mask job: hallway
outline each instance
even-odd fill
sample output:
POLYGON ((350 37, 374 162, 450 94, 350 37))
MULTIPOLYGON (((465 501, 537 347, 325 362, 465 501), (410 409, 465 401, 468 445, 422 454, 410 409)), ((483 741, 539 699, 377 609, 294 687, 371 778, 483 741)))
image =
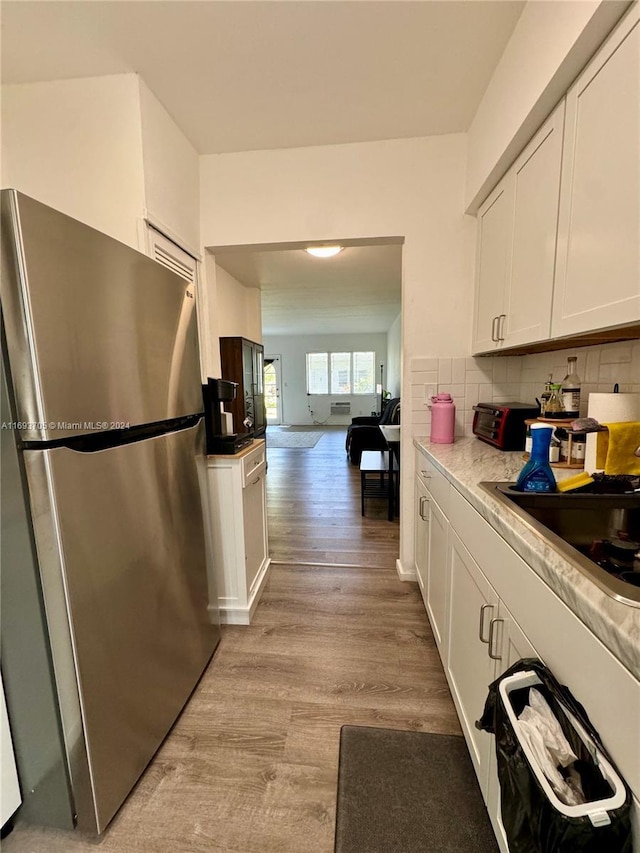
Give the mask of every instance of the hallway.
POLYGON ((366 517, 360 513, 360 477, 358 467, 350 464, 345 452, 346 427, 314 427, 308 429, 324 433, 315 447, 306 449, 283 449, 269 447, 269 427, 267 431, 267 457, 269 466, 267 481, 267 502, 270 552, 273 561, 289 563, 337 564, 366 567, 394 568, 399 552, 399 521, 388 522, 386 502, 379 500, 367 500, 366 517))
POLYGON ((399 582, 396 573, 398 522, 388 522, 382 505, 379 518, 360 517, 358 471, 345 460, 343 431, 328 431, 312 450, 269 450, 269 519, 272 554, 276 560, 303 560, 311 565, 273 564, 251 627, 224 626, 221 643, 184 712, 100 842, 72 833, 18 827, 3 843, 4 853, 140 853, 333 853, 333 844, 340 727, 349 724, 452 733, 461 731, 416 584, 399 582))

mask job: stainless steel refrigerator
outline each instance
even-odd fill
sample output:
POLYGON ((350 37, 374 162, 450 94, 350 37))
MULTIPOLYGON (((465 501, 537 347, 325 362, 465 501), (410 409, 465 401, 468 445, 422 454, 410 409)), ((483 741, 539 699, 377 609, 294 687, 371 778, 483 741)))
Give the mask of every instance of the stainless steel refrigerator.
POLYGON ((201 492, 205 443, 193 286, 149 258, 79 222, 11 189, 2 192, 3 462, 2 666, 26 814, 31 821, 102 832, 134 785, 176 719, 210 659, 219 637, 215 611, 210 611, 201 492))

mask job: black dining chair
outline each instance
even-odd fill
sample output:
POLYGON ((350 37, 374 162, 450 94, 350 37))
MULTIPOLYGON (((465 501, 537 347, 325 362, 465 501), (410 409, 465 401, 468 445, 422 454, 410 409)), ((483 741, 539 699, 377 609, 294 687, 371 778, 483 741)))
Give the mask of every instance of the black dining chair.
POLYGON ((391 398, 380 417, 354 417, 347 431, 345 449, 351 463, 357 466, 360 462, 363 450, 387 450, 388 446, 379 428, 380 425, 398 425, 400 421, 400 398, 391 398))

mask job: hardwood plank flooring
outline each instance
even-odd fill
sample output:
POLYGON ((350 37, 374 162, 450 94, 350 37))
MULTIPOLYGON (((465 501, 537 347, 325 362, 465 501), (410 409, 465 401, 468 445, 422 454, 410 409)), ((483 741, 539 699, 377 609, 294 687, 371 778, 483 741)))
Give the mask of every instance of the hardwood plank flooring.
POLYGON ((358 469, 345 466, 344 435, 332 434, 307 451, 269 451, 269 517, 272 555, 276 559, 251 626, 225 626, 218 650, 177 723, 102 839, 18 825, 3 843, 3 853, 150 853, 333 853, 340 726, 347 724, 452 733, 461 732, 417 586, 399 581, 395 571, 399 524, 386 521, 386 504, 360 518, 358 469), (305 470, 323 484, 318 494, 305 494, 310 482, 298 474, 305 470), (284 563, 285 554, 307 563, 315 555, 316 564, 284 563), (321 464, 293 457, 318 453, 321 464), (337 499, 331 512, 331 493, 337 499))
POLYGON ((269 448, 267 431, 267 455, 268 461, 267 498, 270 549, 272 560, 291 563, 320 563, 386 567, 394 567, 398 556, 399 528, 398 520, 388 522, 387 517, 387 503, 383 500, 367 500, 365 517, 361 517, 360 498, 360 475, 358 467, 350 464, 345 451, 346 428, 322 428, 314 426, 309 428, 324 434, 314 448, 297 450, 269 448))

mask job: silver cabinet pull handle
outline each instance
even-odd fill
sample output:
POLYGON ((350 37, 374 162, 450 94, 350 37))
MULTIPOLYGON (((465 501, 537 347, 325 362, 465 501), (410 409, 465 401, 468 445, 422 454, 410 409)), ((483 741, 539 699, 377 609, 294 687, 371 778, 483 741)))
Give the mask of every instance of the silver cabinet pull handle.
POLYGON ((493 646, 494 646, 495 633, 495 627, 497 623, 504 623, 504 619, 500 618, 492 618, 490 622, 489 641, 489 646, 488 653, 490 658, 494 660, 502 660, 502 655, 498 654, 495 654, 493 646))
POLYGON ((497 336, 497 341, 500 342, 505 340, 503 335, 504 327, 504 321, 506 318, 506 314, 500 314, 497 319, 498 319, 497 336))
POLYGON ((492 319, 491 340, 494 342, 498 342, 499 339, 498 339, 496 331, 496 325, 498 321, 498 316, 496 316, 492 319))
POLYGON ((258 477, 250 484, 253 485, 254 485, 260 482, 260 477, 258 477))
POLYGON ((430 479, 432 476, 433 475, 429 472, 422 469, 421 470, 421 476, 426 479, 430 479))
POLYGON ((424 508, 425 504, 428 499, 425 495, 420 497, 419 511, 419 515, 421 519, 426 521, 427 520, 424 514, 424 508))
POLYGON ((485 638, 484 633, 485 611, 488 609, 493 612, 494 606, 489 604, 483 604, 480 609, 479 634, 479 640, 483 643, 488 644, 490 641, 490 634, 488 638, 485 638))

